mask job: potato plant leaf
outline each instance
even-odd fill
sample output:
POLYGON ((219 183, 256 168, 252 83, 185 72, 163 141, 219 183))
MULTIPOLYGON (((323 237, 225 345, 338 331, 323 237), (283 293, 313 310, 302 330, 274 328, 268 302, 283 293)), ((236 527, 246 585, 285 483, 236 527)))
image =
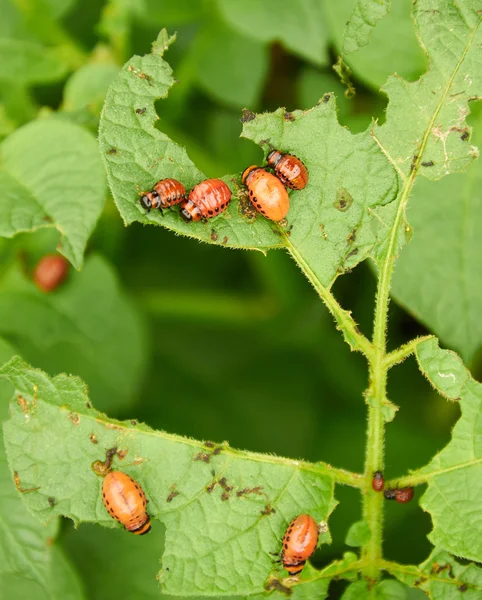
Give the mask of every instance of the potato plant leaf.
MULTIPOLYGON (((5 443, 10 466, 25 487, 39 489, 22 497, 30 511, 45 522, 58 515, 68 516, 76 523, 88 521, 114 528, 121 526, 110 517, 102 503, 100 492, 102 481, 92 468, 93 461, 104 460, 106 449, 117 447, 118 453, 113 466, 133 476, 142 486, 149 500, 148 509, 152 518, 160 520, 166 527, 165 549, 159 579, 162 591, 172 595, 218 595, 263 593, 269 575, 286 573, 273 563, 272 553, 280 552, 281 539, 290 520, 302 512, 308 512, 319 522, 326 522, 336 503, 333 496, 334 483, 329 466, 322 463, 311 464, 277 457, 234 450, 225 443, 202 442, 153 430, 134 421, 117 422, 91 408, 84 383, 78 377, 62 375, 52 378, 15 357, 0 370, 0 376, 14 384, 15 394, 10 405, 10 419, 4 423, 5 443)), ((320 537, 325 543, 330 539, 328 531, 320 537)))
POLYGON ((171 40, 164 36, 164 43, 156 43, 152 54, 133 58, 126 64, 108 92, 100 123, 100 142, 114 199, 126 224, 136 221, 159 224, 203 241, 239 248, 265 250, 275 247, 285 247, 326 286, 330 285, 338 274, 353 267, 366 257, 376 242, 378 229, 383 226, 377 214, 379 207, 395 199, 399 187, 396 174, 368 132, 353 135, 338 123, 334 96, 327 93, 317 106, 308 111, 288 113, 282 109, 261 115, 245 114, 243 136, 255 141, 268 150, 272 146, 294 153, 306 163, 310 173, 310 182, 304 190, 291 193, 291 208, 286 226, 282 227, 254 213, 240 181, 240 174, 223 178, 233 191, 233 199, 227 211, 206 223, 184 223, 176 210, 146 213, 138 201, 140 191, 151 189, 160 178, 175 177, 189 189, 204 178, 182 148, 153 126, 157 116, 154 109, 154 100, 165 96, 173 82, 171 71, 161 55, 171 40))
MULTIPOLYGON (((482 162, 478 159, 463 173, 456 173, 443 181, 433 182, 422 178, 415 188, 408 209, 408 218, 414 230, 413 239, 398 259, 394 275, 392 292, 397 301, 407 308, 414 316, 428 327, 447 345, 456 350, 469 362, 482 344, 482 321, 480 317, 480 299, 482 295, 482 272, 480 268, 482 249, 482 162)), ((482 113, 480 111, 475 123, 473 142, 480 143, 482 139, 482 113)))
MULTIPOLYGON (((39 600, 81 600, 83 596, 79 582, 62 552, 52 541, 56 537, 59 527, 59 518, 53 519, 46 525, 40 521, 27 510, 22 501, 7 464, 3 441, 3 437, 0 432, 0 597, 5 599, 28 598, 35 598, 39 600)), ((24 491, 25 495, 32 492, 24 491)))
POLYGON ((5 81, 13 80, 15 83, 30 84, 55 81, 63 77, 69 68, 68 62, 64 61, 58 50, 47 48, 37 43, 20 40, 0 38, 0 80, 5 81))
MULTIPOLYGON (((269 598, 273 600, 284 600, 289 596, 290 600, 310 600, 314 598, 317 600, 323 600, 328 597, 329 589, 329 585, 332 580, 337 578, 352 579, 356 576, 357 568, 357 556, 351 552, 344 553, 343 560, 336 561, 319 571, 315 569, 308 563, 304 569, 298 584, 290 588, 288 583, 274 577, 267 580, 265 587, 265 591, 269 593, 269 598)), ((245 597, 243 600, 262 600, 268 596, 264 593, 245 597)))
POLYGON ((77 269, 81 267, 86 243, 102 210, 106 191, 105 179, 95 139, 92 135, 77 125, 54 119, 35 121, 19 129, 2 141, 0 147, 0 237, 12 237, 19 232, 32 231, 42 227, 56 227, 61 235, 59 250, 77 269))
POLYGON ((406 565, 402 565, 393 572, 399 580, 411 586, 422 590, 432 600, 478 600, 482 594, 482 569, 473 563, 463 564, 447 552, 436 548, 427 560, 417 568, 406 565))
POLYGON ((435 338, 417 345, 416 356, 421 370, 437 391, 448 399, 460 403, 461 415, 453 430, 451 442, 426 466, 417 472, 428 479, 428 488, 421 500, 421 506, 431 514, 434 527, 429 538, 435 546, 457 556, 482 562, 482 506, 480 501, 482 490, 482 438, 479 419, 482 406, 482 384, 474 380, 457 355, 451 351, 440 349, 435 338))
POLYGON ((261 2, 254 0, 244 0, 243 4, 236 0, 218 0, 217 4, 222 15, 231 26, 246 35, 266 43, 279 41, 289 50, 315 64, 319 65, 328 63, 328 40, 324 25, 323 5, 316 0, 265 0, 261 2))
POLYGON ((193 67, 198 84, 213 98, 240 110, 247 106, 254 108, 258 106, 269 64, 269 50, 266 45, 243 34, 227 25, 221 20, 209 18, 205 26, 200 32, 195 41, 194 62, 193 67), (221 47, 223 52, 218 52, 221 47))
POLYGON ((372 135, 384 153, 398 172, 401 182, 401 190, 399 201, 388 206, 379 215, 384 224, 386 237, 380 234, 381 241, 375 253, 377 259, 383 261, 387 253, 395 256, 411 234, 411 229, 405 218, 405 208, 417 174, 435 181, 453 172, 465 169, 478 155, 478 150, 469 143, 470 133, 466 118, 469 113, 468 102, 478 99, 482 91, 482 82, 479 47, 482 41, 482 31, 480 27, 482 16, 475 1, 467 0, 455 4, 449 0, 421 0, 413 5, 413 13, 419 37, 430 61, 430 66, 426 73, 415 82, 408 82, 396 75, 391 76, 383 89, 389 97, 386 122, 382 125, 374 124, 372 135))
POLYGON ((341 600, 408 600, 409 587, 395 580, 387 580, 374 584, 364 579, 350 584, 341 598, 341 600))
MULTIPOLYGON (((426 68, 427 62, 424 53, 421 49, 415 34, 411 12, 413 4, 412 0, 401 0, 397 2, 391 2, 390 12, 376 23, 375 27, 365 30, 369 34, 368 43, 357 50, 344 57, 346 62, 356 79, 378 92, 391 74, 397 73, 410 81, 416 80, 426 68)), ((335 47, 340 55, 343 51, 343 46, 348 24, 352 16, 355 4, 354 0, 339 0, 335 2, 325 2, 324 6, 326 17, 335 47)), ((375 0, 361 0, 364 6, 373 4, 375 0)), ((364 34, 361 39, 367 39, 364 34)))
POLYGON ((146 361, 146 343, 142 323, 137 312, 117 282, 111 266, 101 256, 91 255, 80 273, 70 272, 68 280, 52 293, 46 294, 39 290, 15 263, 0 276, 0 334, 13 341, 23 356, 45 369, 55 368, 78 373, 89 383, 91 396, 102 410, 125 411, 135 398, 135 393, 143 374, 146 361))
POLYGON ((356 0, 353 9, 350 19, 346 27, 343 42, 343 54, 347 54, 355 51, 368 43, 370 34, 378 21, 389 13, 391 4, 391 0, 356 0))
POLYGON ((480 4, 473 0, 465 0, 455 3, 449 0, 420 0, 413 5, 413 13, 420 41, 430 60, 429 70, 416 82, 408 82, 396 75, 391 76, 383 89, 389 98, 386 123, 374 127, 374 135, 385 153, 402 177, 406 178, 421 165, 420 174, 435 181, 452 172, 465 169, 479 153, 468 142, 471 133, 465 119, 469 113, 468 102, 478 99, 482 92, 482 75, 480 49, 482 38, 480 4))

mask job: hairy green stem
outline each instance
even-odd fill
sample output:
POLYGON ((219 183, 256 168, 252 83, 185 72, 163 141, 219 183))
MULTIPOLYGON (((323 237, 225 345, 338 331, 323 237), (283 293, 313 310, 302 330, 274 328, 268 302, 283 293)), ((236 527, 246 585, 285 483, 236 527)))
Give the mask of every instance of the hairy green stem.
POLYGON ((370 360, 373 354, 373 348, 370 342, 359 330, 350 312, 343 309, 332 294, 318 279, 302 256, 294 246, 290 243, 289 238, 285 236, 285 241, 287 249, 313 286, 320 297, 334 318, 338 329, 342 332, 346 341, 353 350, 361 352, 370 360))
POLYGON ((419 344, 423 342, 433 338, 434 336, 430 335, 426 335, 414 339, 386 355, 384 362, 386 368, 389 369, 397 364, 402 362, 414 352, 419 344))
POLYGON ((380 575, 379 562, 382 558, 383 520, 383 495, 372 490, 370 484, 374 471, 383 470, 384 464, 385 425, 383 407, 386 403, 387 365, 386 336, 391 283, 397 254, 397 241, 402 227, 407 202, 413 186, 418 164, 404 183, 397 212, 391 232, 385 256, 380 268, 377 291, 373 336, 373 354, 370 360, 370 385, 367 395, 367 400, 369 404, 365 469, 365 479, 366 483, 363 507, 364 520, 370 525, 371 538, 362 548, 362 555, 366 560, 367 565, 364 570, 365 577, 376 581, 380 575))

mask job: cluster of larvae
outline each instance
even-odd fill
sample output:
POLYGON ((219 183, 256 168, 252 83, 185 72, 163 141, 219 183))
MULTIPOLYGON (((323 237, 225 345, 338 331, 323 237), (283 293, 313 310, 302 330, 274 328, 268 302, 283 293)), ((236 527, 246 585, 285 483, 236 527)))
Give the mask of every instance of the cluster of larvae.
MULTIPOLYGON (((297 190, 303 189, 307 184, 309 179, 308 170, 302 161, 294 155, 283 153, 278 150, 273 150, 267 157, 268 167, 274 172, 253 165, 249 167, 242 173, 242 182, 247 187, 249 198, 257 211, 270 220, 277 222, 285 218, 290 208, 290 201, 286 187, 297 190)), ((220 179, 208 179, 198 184, 187 194, 186 190, 182 183, 172 178, 159 180, 151 191, 142 194, 140 201, 142 207, 148 211, 152 209, 166 209, 179 204, 181 217, 187 222, 205 220, 217 216, 225 210, 231 201, 231 192, 227 185, 220 179)))

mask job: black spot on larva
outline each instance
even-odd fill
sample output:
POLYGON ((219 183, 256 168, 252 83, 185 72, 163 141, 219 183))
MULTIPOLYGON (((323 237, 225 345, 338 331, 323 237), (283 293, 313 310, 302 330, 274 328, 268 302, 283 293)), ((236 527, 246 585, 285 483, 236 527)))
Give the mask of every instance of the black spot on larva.
POLYGON ((331 98, 331 94, 325 94, 322 99, 323 103, 327 103, 330 99, 331 98))

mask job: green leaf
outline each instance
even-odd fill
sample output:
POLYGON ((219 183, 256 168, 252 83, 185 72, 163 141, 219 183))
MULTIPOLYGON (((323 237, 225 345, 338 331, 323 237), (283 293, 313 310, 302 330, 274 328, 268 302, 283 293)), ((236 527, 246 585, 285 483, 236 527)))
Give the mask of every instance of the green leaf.
MULTIPOLYGON (((416 587, 424 592, 431 600, 478 600, 482 593, 482 569, 472 563, 462 564, 452 555, 436 548, 425 562, 421 564, 419 568, 403 565, 393 571, 398 579, 408 585, 416 587)), ((421 594, 422 599, 427 597, 421 594)))
MULTIPOLYGON (((378 91, 385 83, 388 77, 394 73, 410 81, 414 80, 425 70, 427 61, 415 35, 411 13, 413 0, 398 0, 392 3, 390 13, 378 22, 370 35, 369 43, 346 57, 346 61, 356 78, 378 91)), ((347 21, 349 22, 354 10, 354 0, 339 0, 324 3, 325 14, 338 52, 342 52, 347 21)), ((373 4, 375 0, 363 0, 364 5, 373 4)))
POLYGON ((75 371, 85 378, 91 390, 91 395, 98 406, 118 412, 132 405, 146 365, 146 344, 143 326, 135 309, 121 290, 112 268, 100 256, 90 256, 80 273, 70 272, 68 280, 53 293, 47 294, 40 292, 15 264, 0 280, 0 333, 15 342, 17 347, 25 357, 46 369, 62 369, 68 372, 75 371))
POLYGON ((469 130, 465 119, 469 113, 468 102, 482 94, 482 71, 478 67, 480 60, 479 48, 482 42, 481 15, 477 13, 475 4, 469 0, 456 4, 448 0, 421 0, 414 5, 414 15, 418 34, 430 59, 430 68, 418 81, 408 82, 397 76, 391 76, 383 89, 389 97, 386 124, 374 127, 374 135, 384 152, 403 178, 407 177, 424 162, 434 163, 430 168, 422 168, 419 173, 430 179, 437 180, 450 173, 465 169, 479 153, 461 137, 462 133, 469 130))
POLYGON ((343 595, 341 600, 409 600, 409 588, 401 583, 393 580, 386 580, 374 585, 366 580, 360 580, 350 585, 343 595))
MULTIPOLYGON (((414 13, 419 34, 430 58, 430 68, 418 81, 410 83, 397 76, 392 76, 384 88, 389 97, 386 123, 381 126, 374 124, 373 136, 386 156, 397 170, 401 181, 401 190, 399 201, 384 208, 378 213, 385 227, 385 240, 383 233, 379 234, 380 242, 374 253, 380 265, 393 264, 392 259, 397 257, 400 249, 411 236, 412 231, 405 218, 405 210, 416 176, 420 175, 435 180, 453 172, 465 169, 478 155, 477 149, 468 144, 462 132, 469 131, 465 118, 469 114, 468 101, 473 100, 482 88, 482 76, 477 68, 478 50, 482 37, 480 26, 481 16, 476 14, 475 9, 465 5, 454 5, 449 1, 421 0, 414 5, 414 13)), ((386 269, 383 274, 386 280, 386 269)))
POLYGON ((49 49, 37 43, 11 39, 0 39, 0 80, 8 81, 13 80, 17 83, 30 84, 57 81, 62 78, 66 73, 68 69, 68 65, 63 59, 61 53, 56 49, 49 49))
POLYGON ((196 78, 201 87, 211 96, 230 106, 241 109, 245 107, 254 108, 258 106, 268 68, 269 56, 268 48, 263 44, 227 26, 221 21, 214 17, 209 19, 206 26, 202 29, 194 43, 194 69, 196 78))
POLYGON ((242 214, 239 199, 244 195, 239 176, 224 178, 235 194, 227 211, 206 223, 186 223, 181 220, 176 210, 146 213, 138 203, 139 191, 150 189, 160 178, 173 177, 180 180, 188 189, 205 178, 188 158, 184 149, 153 127, 153 122, 157 117, 153 105, 155 98, 165 97, 173 81, 170 68, 155 51, 144 57, 133 57, 123 69, 108 92, 101 119, 99 137, 113 196, 126 224, 135 221, 160 224, 181 234, 189 235, 203 241, 232 247, 264 250, 284 246, 326 286, 330 285, 338 274, 355 266, 367 256, 377 241, 377 231, 383 226, 377 213, 379 206, 392 202, 398 190, 396 175, 374 142, 369 132, 353 135, 337 121, 333 95, 325 95, 322 102, 310 111, 287 113, 283 110, 250 117, 244 125, 243 136, 263 144, 268 151, 268 143, 296 154, 306 163, 310 173, 310 182, 305 190, 291 193, 292 206, 287 221, 294 227, 288 231, 260 216, 252 220, 242 214), (339 202, 340 194, 352 197, 352 203, 339 202))
MULTIPOLYGON (((269 593, 269 598, 273 600, 284 600, 288 597, 292 600, 312 600, 314 597, 317 600, 323 600, 328 597, 328 590, 330 582, 334 579, 343 578, 352 579, 355 575, 357 568, 357 556, 353 553, 349 552, 344 554, 343 560, 335 561, 318 572, 309 564, 306 565, 300 577, 299 583, 291 587, 288 581, 284 582, 274 577, 267 580, 265 586, 265 591, 269 593)), ((242 600, 262 600, 267 597, 266 593, 262 594, 250 595, 242 600)))
POLYGON ((266 43, 276 41, 280 41, 285 47, 301 57, 318 65, 328 64, 327 37, 324 25, 324 17, 322 5, 316 0, 265 0, 261 3, 257 0, 245 0, 241 3, 237 0, 218 0, 218 7, 222 15, 231 26, 245 35, 266 43))
POLYGON ((371 537, 371 533, 369 525, 366 521, 359 521, 352 524, 347 534, 345 543, 350 546, 355 547, 360 547, 368 543, 371 537))
MULTIPOLYGON (((482 293, 482 278, 479 258, 482 252, 480 232, 482 228, 482 163, 478 159, 464 174, 455 174, 445 181, 433 182, 423 179, 415 187, 408 211, 408 217, 414 229, 413 239, 401 255, 395 269, 392 292, 396 300, 432 331, 447 345, 459 351, 466 361, 470 361, 482 343, 482 322, 480 318, 480 300, 482 293)), ((477 119, 473 140, 476 144, 482 142, 482 112, 477 119)))
MULTIPOLYGON (((31 514, 24 505, 16 488, 8 467, 1 432, 0 435, 0 597, 7 599, 36 598, 40 600, 80 600, 83 596, 76 576, 60 550, 52 542, 58 531, 59 519, 53 519, 46 525, 31 514)), ((20 485, 25 488, 24 484, 20 478, 20 485)))
POLYGON ((22 231, 29 231, 48 226, 57 228, 61 234, 60 252, 78 269, 82 265, 84 248, 102 209, 105 195, 105 179, 95 139, 92 135, 76 125, 53 119, 35 121, 17 130, 0 144, 0 236, 11 237, 22 231))
POLYGON ((434 545, 455 555, 480 562, 482 558, 482 507, 480 501, 482 490, 482 439, 479 416, 482 406, 482 384, 474 380, 464 366, 460 358, 454 352, 440 349, 435 338, 417 345, 416 356, 421 370, 437 391, 449 399, 458 402, 462 413, 452 432, 452 438, 449 444, 425 467, 418 472, 428 480, 428 488, 421 500, 421 506, 431 514, 434 528, 428 537, 434 545))
POLYGON ((355 0, 352 14, 346 28, 343 41, 343 54, 351 53, 368 44, 370 34, 377 21, 383 18, 390 12, 391 4, 391 0, 355 0))
POLYGON ((178 595, 206 594, 215 595, 262 593, 268 575, 280 569, 273 565, 271 552, 279 552, 282 537, 290 520, 302 512, 308 512, 318 521, 326 521, 336 504, 333 495, 333 482, 329 466, 234 450, 225 443, 215 445, 156 431, 131 421, 121 422, 113 421, 90 407, 85 385, 79 378, 60 375, 51 379, 41 371, 33 369, 19 358, 14 358, 0 370, 0 376, 12 382, 16 391, 10 406, 12 418, 4 424, 5 441, 10 465, 26 485, 40 488, 35 492, 23 495, 23 500, 32 513, 45 520, 63 514, 76 522, 91 521, 110 527, 121 527, 108 514, 100 499, 101 480, 91 468, 92 461, 104 459, 106 449, 116 446, 122 451, 123 459, 115 458, 114 467, 131 474, 142 486, 149 500, 149 514, 166 525, 166 543, 159 580, 164 593, 178 595), (55 499, 53 508, 47 498, 55 499))
POLYGON ((120 70, 114 63, 106 63, 93 63, 85 65, 76 71, 68 80, 64 88, 64 92, 62 110, 69 112, 83 110, 87 110, 99 116, 108 88, 120 70))

